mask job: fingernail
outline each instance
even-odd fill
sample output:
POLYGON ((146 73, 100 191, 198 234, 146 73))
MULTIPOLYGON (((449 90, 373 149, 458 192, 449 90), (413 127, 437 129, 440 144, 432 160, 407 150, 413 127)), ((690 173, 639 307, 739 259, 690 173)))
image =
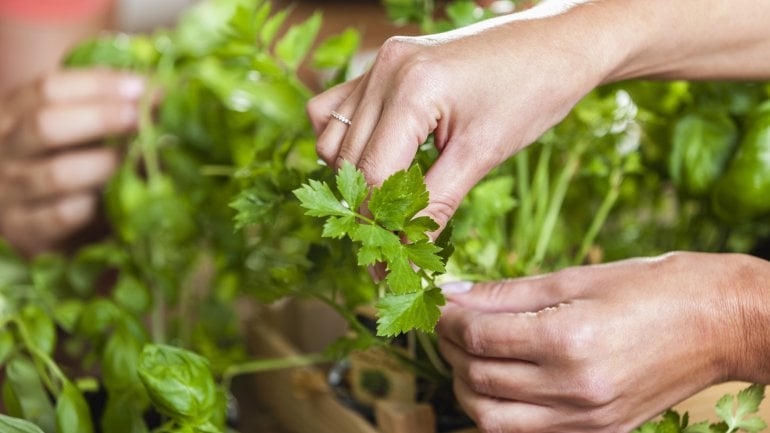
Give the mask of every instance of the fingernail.
POLYGON ((440 288, 443 294, 460 294, 465 293, 471 290, 474 284, 473 282, 465 281, 458 281, 456 282, 452 282, 441 285, 440 288))
POLYGON ((118 92, 123 96, 130 99, 137 99, 143 95, 145 91, 145 80, 139 77, 128 77, 121 79, 118 85, 118 92))

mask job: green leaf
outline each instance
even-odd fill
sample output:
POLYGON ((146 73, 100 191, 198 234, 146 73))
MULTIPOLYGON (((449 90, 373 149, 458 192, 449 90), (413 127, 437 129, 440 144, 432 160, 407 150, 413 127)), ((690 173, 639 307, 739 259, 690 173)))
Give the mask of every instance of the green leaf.
POLYGON ((13 353, 15 349, 15 339, 12 333, 5 330, 0 330, 0 367, 4 366, 3 365, 13 353))
POLYGON ((357 264, 360 266, 369 266, 379 262, 383 260, 382 249, 379 247, 363 246, 358 249, 357 255, 357 264))
POLYGON ((303 185, 302 187, 293 191, 294 195, 299 199, 302 207, 308 209, 305 213, 306 215, 318 217, 339 216, 343 217, 348 216, 355 216, 355 213, 340 202, 331 190, 328 184, 311 179, 308 184, 303 185))
POLYGON ((140 342, 130 333, 122 327, 118 327, 107 340, 103 350, 101 365, 102 378, 105 386, 109 392, 116 392, 125 391, 137 387, 141 388, 141 384, 137 371, 137 367, 142 349, 140 342))
POLYGON ((280 40, 276 44, 275 49, 275 53, 287 66, 292 71, 296 70, 306 56, 312 45, 320 28, 322 19, 321 20, 321 13, 317 12, 304 22, 300 24, 292 26, 280 40))
POLYGON ((44 433, 41 429, 32 423, 22 419, 10 417, 6 415, 0 414, 0 430, 4 433, 44 433))
POLYGON ((53 353, 54 348, 56 344, 56 332, 54 323, 50 316, 37 305, 31 304, 23 308, 20 319, 32 342, 36 348, 49 355, 53 353))
POLYGON ((428 271, 437 272, 442 273, 446 271, 444 264, 440 255, 441 249, 440 247, 432 243, 425 241, 421 241, 419 242, 405 245, 406 252, 408 257, 415 265, 428 271))
POLYGON ((120 309, 113 303, 107 299, 97 298, 88 303, 83 309, 78 321, 78 332, 82 333, 89 338, 100 338, 121 314, 120 309))
POLYGON ((264 221, 272 212, 274 208, 276 196, 272 192, 268 191, 264 188, 251 188, 242 190, 235 200, 229 204, 233 208, 238 211, 235 217, 235 225, 236 229, 241 229, 264 221))
POLYGON ((340 239, 357 229, 357 224, 354 216, 346 216, 344 217, 329 217, 324 226, 322 236, 324 237, 340 239))
POLYGON ((397 248, 401 246, 400 238, 394 233, 379 226, 367 224, 359 224, 355 231, 351 232, 350 236, 352 240, 360 242, 363 246, 385 248, 397 248))
POLYGON ((432 232, 438 229, 439 225, 431 218, 427 216, 423 216, 421 217, 413 218, 406 223, 402 231, 410 242, 416 242, 430 239, 428 233, 432 232))
POLYGON ((9 362, 6 369, 6 378, 8 389, 4 391, 7 408, 14 407, 20 412, 10 414, 17 415, 34 423, 47 432, 55 432, 55 412, 54 407, 33 363, 28 358, 20 356, 14 356, 9 362), (9 398, 13 399, 13 403, 9 404, 9 398))
POLYGON ((360 208, 369 193, 369 189, 365 179, 364 174, 348 161, 344 161, 336 177, 336 182, 337 188, 341 194, 343 199, 347 202, 349 208, 355 211, 360 208))
POLYGON ((477 5, 475 1, 469 0, 462 0, 458 1, 453 1, 446 9, 446 13, 455 27, 463 27, 475 23, 484 17, 483 9, 477 5))
POLYGON ((315 51, 313 61, 315 66, 319 68, 340 68, 345 66, 358 49, 361 38, 359 32, 350 27, 340 34, 332 36, 323 41, 315 51))
POLYGON ((130 389, 109 393, 102 421, 102 431, 112 433, 147 433, 148 430, 144 420, 144 412, 149 403, 148 398, 143 388, 136 389, 132 388, 130 389))
POLYGON ((198 3, 193 7, 187 10, 178 21, 173 37, 173 47, 181 52, 194 58, 204 56, 226 41, 228 27, 236 12, 251 13, 247 10, 238 10, 239 1, 227 0, 210 0, 198 3))
POLYGON ((387 261, 387 267, 388 273, 386 277, 386 282, 393 293, 398 294, 403 294, 417 292, 422 290, 422 280, 419 274, 413 269, 404 245, 400 244, 395 247, 387 247, 383 249, 383 253, 387 261))
POLYGON ((123 271, 119 277, 117 282, 113 290, 113 296, 116 303, 129 311, 133 313, 140 314, 147 312, 151 304, 151 297, 149 290, 145 284, 137 278, 123 271))
POLYGON ((208 360, 192 352, 170 346, 160 345, 146 345, 143 350, 139 361, 138 374, 152 402, 160 411, 173 419, 197 423, 203 423, 212 418, 217 403, 216 386, 208 360))
POLYGON ((56 415, 57 433, 92 433, 94 431, 89 407, 81 392, 71 382, 66 382, 62 391, 58 398, 56 406, 56 415))
POLYGON ((31 264, 31 276, 33 283, 38 290, 45 292, 56 292, 64 286, 66 273, 66 263, 62 256, 51 254, 44 254, 36 257, 31 264))
POLYGON ((707 420, 706 421, 691 425, 685 428, 682 433, 714 433, 710 426, 710 424, 707 420))
POLYGON ((411 169, 397 172, 384 181, 381 187, 373 189, 369 207, 377 222, 381 224, 387 229, 400 231, 405 227, 406 223, 414 217, 417 212, 427 207, 429 200, 428 193, 419 166, 415 165, 411 169))
POLYGON ((6 288, 24 282, 28 277, 28 271, 24 262, 11 248, 4 240, 0 239, 0 289, 6 288))
POLYGON ((259 35, 260 41, 263 46, 269 46, 272 42, 281 26, 288 16, 288 10, 281 10, 267 20, 261 30, 259 35))
POLYGON ((439 306, 444 305, 445 300, 439 289, 430 290, 400 295, 386 295, 377 302, 378 316, 377 335, 386 337, 395 336, 409 331, 413 329, 418 329, 428 333, 432 333, 440 316, 439 306))
POLYGON ((741 391, 734 397, 728 394, 722 397, 718 402, 716 406, 716 412, 719 418, 725 422, 731 432, 741 429, 751 433, 759 432, 767 427, 766 423, 757 416, 749 417, 754 414, 759 410, 759 406, 764 398, 765 385, 754 384, 741 391))
POLYGON ((74 332, 84 307, 83 301, 73 299, 72 299, 57 303, 54 307, 54 319, 59 326, 68 333, 72 333, 74 332))

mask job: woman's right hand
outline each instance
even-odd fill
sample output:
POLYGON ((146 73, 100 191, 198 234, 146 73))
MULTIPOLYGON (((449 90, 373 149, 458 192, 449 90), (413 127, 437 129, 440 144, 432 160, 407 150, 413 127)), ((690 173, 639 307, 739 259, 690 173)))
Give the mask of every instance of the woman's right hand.
POLYGON ((580 98, 602 80, 609 66, 607 56, 596 56, 600 37, 590 27, 568 17, 569 2, 557 2, 557 9, 545 5, 521 13, 497 18, 451 32, 419 37, 393 37, 382 46, 372 67, 364 76, 331 89, 314 98, 308 105, 308 113, 318 136, 317 152, 328 164, 337 167, 345 159, 363 170, 370 185, 378 185, 392 173, 410 166, 420 144, 433 132, 440 155, 425 176, 431 202, 425 212, 443 227, 455 211, 467 192, 490 170, 533 141, 563 118, 580 98), (350 126, 329 116, 333 110, 352 120, 350 126))
POLYGON ((95 215, 97 208, 97 193, 117 166, 119 159, 116 149, 101 146, 103 138, 124 134, 134 130, 137 124, 139 99, 144 94, 145 82, 143 78, 129 73, 104 70, 74 70, 70 71, 57 71, 40 80, 12 91, 0 104, 0 235, 21 251, 31 255, 54 248, 58 242, 87 225, 95 215))

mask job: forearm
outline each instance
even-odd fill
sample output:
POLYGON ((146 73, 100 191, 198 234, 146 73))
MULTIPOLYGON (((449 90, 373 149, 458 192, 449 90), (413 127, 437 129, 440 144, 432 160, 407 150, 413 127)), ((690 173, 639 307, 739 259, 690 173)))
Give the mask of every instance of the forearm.
POLYGON ((633 78, 700 79, 770 79, 770 2, 750 0, 735 0, 728 2, 715 0, 598 0, 574 8, 575 16, 589 23, 588 29, 595 29, 603 35, 603 45, 609 50, 615 65, 605 72, 604 83, 633 78))

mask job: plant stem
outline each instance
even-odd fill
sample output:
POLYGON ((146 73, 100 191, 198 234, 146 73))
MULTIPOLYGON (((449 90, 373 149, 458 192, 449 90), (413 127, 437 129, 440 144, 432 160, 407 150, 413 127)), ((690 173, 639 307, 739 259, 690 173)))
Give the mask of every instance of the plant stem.
POLYGON ((563 202, 572 179, 578 168, 583 146, 578 145, 573 151, 569 152, 569 156, 564 168, 560 174, 549 202, 548 210, 539 231, 537 243, 533 260, 530 264, 539 266, 544 260, 552 235, 555 226, 562 208, 563 202))
POLYGON ((165 327, 165 297, 162 289, 156 283, 152 286, 151 291, 153 295, 153 305, 150 318, 151 322, 151 333, 152 341, 157 344, 161 344, 165 343, 165 336, 166 332, 165 327))
POLYGON ((573 264, 577 265, 583 263, 598 233, 603 226, 611 210, 615 204, 620 193, 620 189, 623 179, 622 169, 618 168, 611 173, 609 189, 596 213, 595 214, 590 226, 583 239, 578 253, 575 258, 573 264))
POLYGON ((515 159, 516 178, 515 178, 519 201, 519 205, 517 211, 517 220, 513 226, 514 236, 512 247, 517 251, 523 253, 529 228, 531 222, 532 210, 532 197, 530 188, 529 151, 526 149, 520 152, 515 159))
POLYGON ((451 377, 451 373, 435 349, 435 347, 429 336, 424 333, 419 331, 415 331, 415 334, 426 355, 426 356, 438 373, 446 377, 451 377))
POLYGON ((45 353, 38 348, 33 342, 23 322, 19 320, 12 320, 16 325, 23 343, 27 350, 36 360, 35 365, 42 380, 51 393, 56 396, 60 394, 62 385, 68 382, 67 378, 55 362, 45 353), (47 372, 51 372, 60 383, 58 387, 52 381, 47 372), (47 371, 41 371, 37 362, 42 362, 47 371))
POLYGON ((308 366, 330 361, 330 357, 325 354, 317 353, 315 354, 306 354, 279 358, 256 360, 240 364, 232 365, 225 370, 222 375, 223 387, 228 390, 233 378, 240 375, 257 373, 267 371, 282 369, 308 366))

